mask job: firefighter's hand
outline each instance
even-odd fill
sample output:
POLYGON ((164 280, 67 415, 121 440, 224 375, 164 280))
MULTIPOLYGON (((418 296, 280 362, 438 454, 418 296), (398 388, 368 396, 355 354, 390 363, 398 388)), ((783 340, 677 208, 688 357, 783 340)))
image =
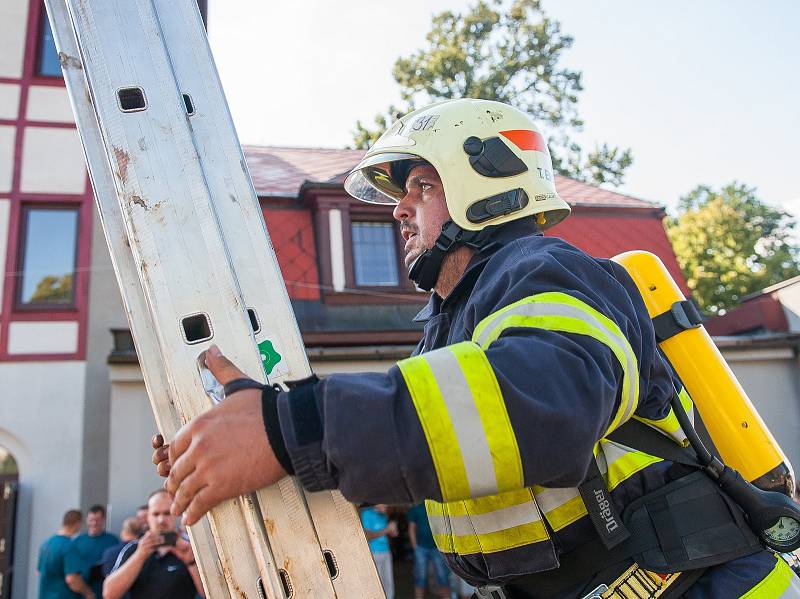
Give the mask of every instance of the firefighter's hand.
MULTIPOLYGON (((261 391, 257 389, 245 389, 229 395, 223 402, 184 425, 168 447, 168 477, 164 487, 174 496, 171 512, 175 515, 185 514, 186 525, 193 525, 210 509, 224 500, 249 493, 279 480, 287 475, 275 456, 265 433, 261 404, 261 391)), ((205 360, 207 367, 221 384, 247 376, 222 355, 215 345, 208 350, 205 360)))

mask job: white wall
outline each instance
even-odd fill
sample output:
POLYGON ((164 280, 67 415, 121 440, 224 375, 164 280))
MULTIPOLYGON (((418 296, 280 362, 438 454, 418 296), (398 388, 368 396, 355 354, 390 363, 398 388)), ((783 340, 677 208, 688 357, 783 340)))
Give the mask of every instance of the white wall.
POLYGON ((0 363, 0 379, 3 391, 3 400, 0 404, 0 443, 14 454, 19 466, 20 493, 15 542, 15 572, 13 591, 15 597, 35 597, 39 577, 35 572, 38 548, 45 539, 58 530, 64 511, 79 506, 82 435, 81 418, 84 389, 84 363, 76 361, 66 362, 16 362, 0 363))
POLYGON ((9 126, 0 126, 0 193, 10 193, 12 185, 14 148, 16 131, 15 127, 9 126))
POLYGON ((19 112, 19 108, 20 86, 16 84, 0 84, 0 118, 12 120, 16 120, 19 112))
POLYGON ((35 127, 25 127, 23 146, 22 170, 20 187, 23 193, 52 193, 81 194, 85 192, 87 178, 84 156, 77 130, 69 128, 35 127))
POLYGON ((43 86, 31 86, 29 90, 26 119, 30 121, 42 121, 68 123, 74 123, 74 117, 65 87, 43 86))
POLYGON ((766 424, 793 466, 796 474, 800 474, 800 364, 792 349, 787 348, 744 350, 725 349, 721 352, 766 424))
POLYGON ((156 473, 151 461, 150 439, 157 429, 138 365, 113 365, 111 369, 110 443, 109 462, 109 530, 117 534, 123 520, 130 515, 134 515, 137 507, 144 503, 149 493, 163 485, 163 480, 156 473))
POLYGON ((781 303, 789 325, 789 331, 794 332, 800 332, 800 281, 781 289, 777 293, 778 298, 781 303))
MULTIPOLYGON (((5 269, 6 261, 6 254, 8 243, 8 237, 10 210, 10 200, 0 200, 0 269, 5 269)), ((0 283, 0 312, 2 311, 3 297, 3 285, 0 283)))
POLYGON ((2 24, 2 35, 0 35, 0 77, 21 78, 23 67, 23 58, 27 28, 28 0, 1 0, 0 5, 0 24, 2 24))

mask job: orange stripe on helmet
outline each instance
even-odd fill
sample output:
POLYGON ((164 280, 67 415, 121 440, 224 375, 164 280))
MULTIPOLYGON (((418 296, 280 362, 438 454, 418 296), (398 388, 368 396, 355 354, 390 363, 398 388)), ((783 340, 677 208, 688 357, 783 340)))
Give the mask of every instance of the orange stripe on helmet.
POLYGON ((538 132, 531 130, 510 130, 506 131, 501 131, 500 134, 516 145, 520 150, 535 150, 543 152, 547 152, 547 147, 544 139, 538 132))

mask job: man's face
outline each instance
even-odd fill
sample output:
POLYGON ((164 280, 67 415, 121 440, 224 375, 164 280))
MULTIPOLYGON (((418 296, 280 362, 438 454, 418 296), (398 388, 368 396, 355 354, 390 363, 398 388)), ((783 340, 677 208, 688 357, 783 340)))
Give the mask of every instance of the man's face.
POLYGON ((105 528, 105 516, 100 512, 89 512, 86 518, 87 533, 91 536, 96 536, 102 533, 105 528))
POLYGON ((420 165, 411 170, 406 182, 406 194, 396 206, 393 212, 394 218, 400 222, 401 235, 405 241, 405 263, 408 268, 417 257, 433 246, 441 231, 442 227, 450 218, 446 203, 442 182, 435 168, 429 165, 420 165))
POLYGON ((176 530, 175 522, 176 520, 175 516, 171 515, 170 510, 172 499, 168 493, 164 492, 151 497, 148 503, 148 511, 147 518, 149 530, 155 533, 160 533, 176 530))
POLYGON ((148 508, 139 508, 136 513, 136 517, 139 521, 143 531, 148 525, 147 518, 148 512, 148 508))

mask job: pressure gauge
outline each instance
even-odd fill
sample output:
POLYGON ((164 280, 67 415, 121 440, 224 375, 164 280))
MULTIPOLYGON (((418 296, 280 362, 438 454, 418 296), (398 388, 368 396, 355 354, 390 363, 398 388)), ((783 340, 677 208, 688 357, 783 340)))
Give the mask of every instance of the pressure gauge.
POLYGON ((767 544, 772 548, 781 551, 791 551, 800 545, 800 521, 796 516, 790 515, 780 516, 776 524, 769 528, 762 530, 762 537, 767 544))

